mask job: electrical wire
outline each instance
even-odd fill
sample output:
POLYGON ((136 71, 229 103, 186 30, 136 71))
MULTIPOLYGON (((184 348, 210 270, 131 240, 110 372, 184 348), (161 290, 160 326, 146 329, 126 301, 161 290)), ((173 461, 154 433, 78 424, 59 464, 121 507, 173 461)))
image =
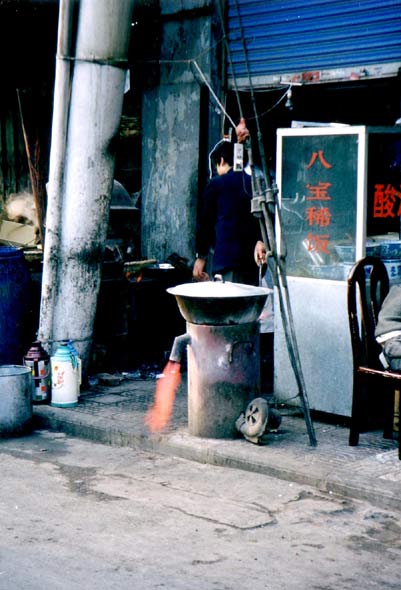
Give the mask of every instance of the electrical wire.
MULTIPOLYGON (((285 90, 284 94, 280 97, 274 105, 268 109, 258 114, 259 119, 272 111, 287 97, 289 92, 292 87, 292 85, 288 85, 290 86, 285 90)), ((248 115, 247 120, 254 120, 256 117, 249 116, 248 115)))
MULTIPOLYGON (((225 43, 227 51, 227 60, 228 60, 231 72, 234 74, 234 70, 233 63, 231 57, 231 53, 230 48, 228 42, 228 37, 226 31, 225 22, 222 8, 220 0, 217 0, 217 3, 219 12, 220 24, 222 28, 223 34, 223 39, 225 43)), ((243 118, 243 114, 241 101, 239 95, 239 91, 237 83, 236 77, 233 75, 234 89, 237 101, 238 110, 241 118, 243 118)))
POLYGON ((220 100, 218 98, 216 94, 207 80, 201 69, 196 61, 197 60, 190 60, 190 63, 194 65, 198 72, 201 77, 202 80, 207 86, 212 95, 219 107, 228 119, 235 129, 236 125, 233 120, 228 114, 220 100))
MULTIPOLYGON (((257 185, 258 191, 255 195, 262 214, 259 218, 261 230, 266 247, 270 252, 273 270, 272 277, 277 290, 282 321, 290 360, 296 382, 311 446, 317 446, 316 437, 310 415, 309 406, 296 337, 286 275, 285 260, 285 249, 280 247, 280 255, 276 249, 275 226, 272 215, 271 205, 277 217, 277 222, 281 228, 280 210, 277 206, 275 195, 276 191, 271 189, 259 120, 249 63, 247 48, 242 26, 238 0, 235 0, 238 20, 251 97, 257 130, 257 138, 264 177, 267 186, 266 199, 260 199, 260 181, 257 185), (270 200, 270 208, 267 207, 270 200)), ((252 151, 249 146, 248 153, 252 158, 252 151)), ((291 88, 286 93, 288 99, 291 88)))

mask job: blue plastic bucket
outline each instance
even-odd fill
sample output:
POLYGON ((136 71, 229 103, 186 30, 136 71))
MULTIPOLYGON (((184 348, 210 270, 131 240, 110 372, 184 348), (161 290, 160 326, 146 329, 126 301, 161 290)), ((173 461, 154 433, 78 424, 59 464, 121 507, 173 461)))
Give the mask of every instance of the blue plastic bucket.
POLYGON ((23 350, 23 341, 24 317, 27 311, 29 274, 26 267, 22 249, 9 246, 0 245, 0 365, 7 364, 19 364, 22 362, 23 350))

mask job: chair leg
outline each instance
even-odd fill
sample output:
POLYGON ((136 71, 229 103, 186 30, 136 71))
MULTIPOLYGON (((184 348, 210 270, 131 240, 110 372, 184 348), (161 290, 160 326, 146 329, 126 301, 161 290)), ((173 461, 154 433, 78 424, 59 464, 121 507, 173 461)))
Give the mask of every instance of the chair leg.
POLYGON ((359 436, 361 429, 361 401, 360 386, 358 382, 354 376, 352 407, 350 426, 349 439, 349 446, 357 446, 359 442, 359 436))
POLYGON ((400 390, 396 390, 394 396, 394 410, 393 415, 393 431, 395 432, 399 432, 399 421, 400 401, 400 390))
POLYGON ((384 402, 384 423, 383 438, 393 440, 394 420, 395 413, 396 393, 393 389, 389 389, 385 391, 384 402))
POLYGON ((358 446, 359 442, 359 432, 358 428, 353 428, 351 424, 351 426, 349 436, 349 446, 358 446))
POLYGON ((401 438, 399 428, 399 421, 400 399, 400 390, 396 390, 395 392, 394 399, 394 410, 393 425, 393 429, 394 433, 397 433, 398 439, 398 457, 400 461, 401 459, 401 438))

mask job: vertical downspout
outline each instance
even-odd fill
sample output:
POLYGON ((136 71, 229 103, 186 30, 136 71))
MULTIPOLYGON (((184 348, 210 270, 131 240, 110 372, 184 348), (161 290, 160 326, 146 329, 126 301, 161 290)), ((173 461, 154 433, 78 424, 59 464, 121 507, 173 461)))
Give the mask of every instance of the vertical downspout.
POLYGON ((83 372, 85 376, 89 359, 101 276, 101 267, 107 231, 111 195, 114 172, 114 153, 111 148, 112 142, 118 132, 122 110, 134 0, 81 0, 79 4, 78 27, 68 124, 61 208, 61 223, 59 227, 59 240, 57 280, 52 311, 52 334, 53 348, 61 340, 72 339, 83 362, 83 372))
POLYGON ((48 350, 53 337, 53 317, 59 265, 59 251, 64 169, 71 84, 71 47, 73 8, 76 0, 60 0, 58 27, 58 33, 54 93, 50 160, 49 165, 49 178, 47 186, 47 209, 46 216, 40 315, 39 338, 48 350))

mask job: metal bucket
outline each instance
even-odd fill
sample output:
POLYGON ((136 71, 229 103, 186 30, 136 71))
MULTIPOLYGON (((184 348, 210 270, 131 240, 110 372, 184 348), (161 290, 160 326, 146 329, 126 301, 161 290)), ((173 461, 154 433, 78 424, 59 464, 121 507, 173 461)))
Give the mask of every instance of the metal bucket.
POLYGON ((31 374, 31 370, 29 367, 17 365, 0 365, 0 437, 4 437, 13 434, 18 434, 27 431, 31 424, 32 418, 32 402, 31 395, 32 391, 31 374))
POLYGON ((239 435, 234 423, 251 400, 260 395, 259 322, 250 323, 227 326, 215 326, 187 324, 188 333, 191 339, 188 349, 188 426, 190 435, 209 438, 233 438, 239 435))

